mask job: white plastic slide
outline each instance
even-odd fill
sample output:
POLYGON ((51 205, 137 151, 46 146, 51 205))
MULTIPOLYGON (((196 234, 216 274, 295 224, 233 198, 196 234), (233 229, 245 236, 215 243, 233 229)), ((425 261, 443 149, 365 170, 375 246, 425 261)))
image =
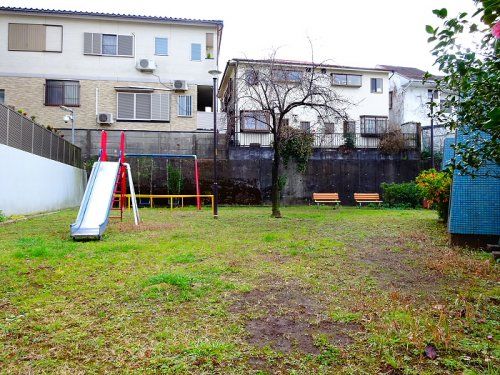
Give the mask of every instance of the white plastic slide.
POLYGON ((72 239, 101 239, 109 220, 109 213, 112 205, 115 188, 119 173, 120 163, 116 162, 99 161, 93 164, 92 170, 77 217, 76 222, 70 225, 72 239))

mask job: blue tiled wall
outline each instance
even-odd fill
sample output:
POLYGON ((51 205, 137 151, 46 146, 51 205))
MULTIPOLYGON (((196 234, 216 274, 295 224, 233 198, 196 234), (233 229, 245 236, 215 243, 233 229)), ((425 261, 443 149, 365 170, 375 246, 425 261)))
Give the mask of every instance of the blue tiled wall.
MULTIPOLYGON (((484 235, 500 235, 500 179, 485 174, 493 174, 500 175, 500 165, 492 163, 478 170, 479 176, 474 178, 467 175, 462 175, 456 170, 454 174, 451 195, 450 213, 449 217, 448 228, 449 232, 453 234, 484 235)), ((445 165, 454 155, 454 151, 451 147, 451 144, 455 143, 455 139, 446 139, 444 147, 443 164, 445 165)), ((461 142, 465 140, 468 135, 457 134, 457 141, 461 142)))

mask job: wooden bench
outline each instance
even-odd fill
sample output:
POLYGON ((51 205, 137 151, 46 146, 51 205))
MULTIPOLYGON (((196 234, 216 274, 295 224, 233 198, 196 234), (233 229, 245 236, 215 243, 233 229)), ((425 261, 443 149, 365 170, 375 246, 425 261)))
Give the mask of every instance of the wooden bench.
POLYGON ((336 206, 340 205, 341 202, 339 198, 339 194, 337 193, 313 193, 313 200, 319 207, 320 203, 332 203, 336 204, 336 206))
POLYGON ((380 195, 377 193, 354 193, 354 198, 356 202, 360 206, 364 203, 378 203, 379 205, 383 202, 380 198, 380 195))

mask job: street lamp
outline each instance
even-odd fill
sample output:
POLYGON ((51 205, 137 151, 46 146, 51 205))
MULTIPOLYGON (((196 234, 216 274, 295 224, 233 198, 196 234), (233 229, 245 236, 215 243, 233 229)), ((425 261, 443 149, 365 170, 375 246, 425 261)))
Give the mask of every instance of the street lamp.
POLYGON ((62 110, 70 113, 70 115, 64 116, 64 120, 67 124, 67 122, 71 121, 71 127, 72 129, 71 134, 72 144, 75 144, 74 122, 74 117, 75 117, 73 109, 69 108, 65 106, 61 105, 60 107, 62 110))
POLYGON ((213 128, 213 184, 214 206, 214 218, 217 219, 218 217, 218 193, 217 170, 217 115, 217 78, 222 72, 218 70, 211 70, 208 72, 213 78, 213 107, 212 105, 214 123, 213 128))

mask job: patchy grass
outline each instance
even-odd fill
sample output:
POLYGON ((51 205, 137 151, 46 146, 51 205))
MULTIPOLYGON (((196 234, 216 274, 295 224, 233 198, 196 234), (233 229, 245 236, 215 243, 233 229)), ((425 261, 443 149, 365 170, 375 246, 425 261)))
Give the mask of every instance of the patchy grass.
POLYGON ((445 230, 433 211, 299 207, 283 208, 284 219, 270 219, 268 207, 223 207, 216 222, 207 211, 141 209, 144 224, 136 228, 129 217, 122 223, 112 223, 102 242, 72 242, 68 237, 69 225, 77 214, 74 210, 0 225, 0 373, 244 373, 267 374, 281 373, 410 374, 498 374, 500 351, 498 266, 482 253, 449 247, 445 230), (426 345, 434 345, 439 356, 432 361, 423 355, 426 345))

